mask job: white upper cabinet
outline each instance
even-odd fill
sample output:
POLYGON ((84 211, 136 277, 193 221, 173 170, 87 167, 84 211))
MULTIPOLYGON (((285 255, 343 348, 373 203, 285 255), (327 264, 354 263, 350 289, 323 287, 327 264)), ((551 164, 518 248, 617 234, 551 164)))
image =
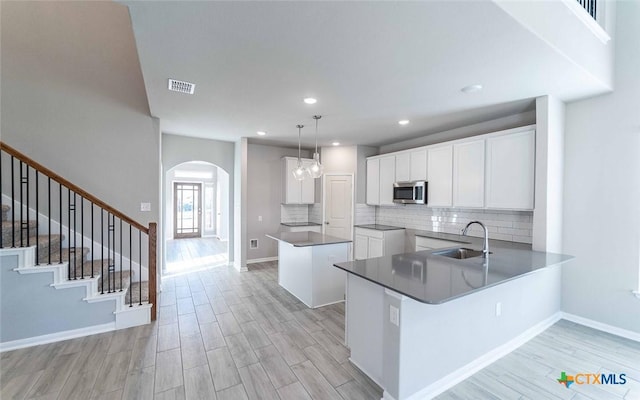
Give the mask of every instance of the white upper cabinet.
MULTIPOLYGON (((313 204, 315 201, 315 179, 308 177, 301 181, 295 179, 292 174, 293 170, 297 167, 297 158, 293 157, 282 157, 283 169, 283 204, 313 204)), ((308 166, 314 161, 309 159, 302 159, 304 167, 308 166)))
POLYGON ((434 207, 448 207, 452 206, 453 151, 453 145, 445 145, 428 148, 427 162, 428 182, 428 205, 434 207))
POLYGON ((420 150, 410 152, 410 174, 409 181, 418 181, 427 180, 427 149, 422 149, 420 150))
POLYGON ((379 197, 380 205, 393 205, 393 185, 396 181, 395 166, 395 156, 389 156, 380 158, 380 169, 379 174, 380 178, 379 182, 380 192, 379 197))
POLYGON ((456 207, 484 207, 485 167, 485 139, 453 144, 453 150, 453 205, 456 207))
POLYGON ((410 181, 410 153, 402 153, 395 156, 395 182, 403 182, 410 181))
POLYGON ((367 159, 366 180, 366 203, 370 205, 380 205, 380 159, 367 159))
POLYGON ((486 206, 490 208, 511 209, 533 209, 534 203, 535 130, 520 132, 487 138, 486 161, 487 172, 486 177, 486 206))

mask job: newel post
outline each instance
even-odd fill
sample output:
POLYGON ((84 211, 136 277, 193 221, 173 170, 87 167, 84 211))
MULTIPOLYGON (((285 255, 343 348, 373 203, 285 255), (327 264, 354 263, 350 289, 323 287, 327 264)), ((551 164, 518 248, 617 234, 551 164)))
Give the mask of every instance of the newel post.
POLYGON ((156 288, 157 284, 157 270, 156 266, 157 254, 156 256, 157 248, 157 225, 154 221, 149 224, 148 236, 149 244, 148 248, 149 254, 148 253, 149 271, 149 284, 148 288, 149 292, 149 301, 152 305, 151 312, 151 320, 155 321, 157 317, 157 292, 156 288))

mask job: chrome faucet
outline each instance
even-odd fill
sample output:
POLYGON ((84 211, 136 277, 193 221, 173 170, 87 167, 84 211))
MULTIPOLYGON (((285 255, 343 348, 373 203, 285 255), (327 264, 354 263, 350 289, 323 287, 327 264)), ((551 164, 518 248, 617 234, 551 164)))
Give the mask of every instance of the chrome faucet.
POLYGON ((470 221, 462 231, 462 235, 467 235, 468 230, 471 225, 474 224, 478 224, 483 228, 484 232, 484 243, 482 253, 483 251, 483 258, 487 258, 489 253, 488 238, 488 230, 484 224, 482 222, 478 221, 470 221))

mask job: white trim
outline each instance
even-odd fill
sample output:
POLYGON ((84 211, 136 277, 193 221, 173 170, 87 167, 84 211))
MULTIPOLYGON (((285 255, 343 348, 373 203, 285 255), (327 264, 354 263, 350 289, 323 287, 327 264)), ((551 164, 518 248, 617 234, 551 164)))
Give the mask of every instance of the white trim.
POLYGON ((322 176, 321 186, 322 196, 321 203, 322 207, 321 222, 321 233, 325 234, 326 218, 326 176, 351 176, 351 214, 350 233, 349 238, 351 239, 352 243, 349 250, 349 259, 354 260, 355 234, 355 230, 354 225, 355 225, 356 189, 355 173, 339 172, 334 172, 330 173, 324 173, 322 176))
MULTIPOLYGON (((362 367, 350 357, 348 359, 350 363, 354 365, 359 370, 369 379, 375 383, 381 388, 383 388, 382 384, 372 377, 372 373, 371 375, 366 369, 362 367)), ((393 397, 388 397, 389 398, 393 399, 393 397)), ((387 397, 383 397, 383 398, 387 398, 387 397)))
POLYGON ((247 265, 257 263, 265 262, 278 261, 278 256, 271 256, 273 257, 269 257, 259 258, 247 260, 247 265))
POLYGON ((381 400, 397 400, 392 396, 385 390, 383 392, 383 398, 382 396, 381 400))
MULTIPOLYGON (((562 3, 597 37, 603 44, 607 44, 611 39, 610 35, 605 31, 602 27, 582 6, 580 6, 576 0, 561 0, 561 4, 562 3)), ((605 7, 605 2, 602 2, 602 6, 605 7)))
POLYGON ((401 301, 405 299, 406 298, 405 296, 394 291, 390 289, 386 288, 384 290, 386 295, 388 295, 401 301))
POLYGON ((116 325, 114 321, 106 324, 92 326, 71 330, 59 332, 23 339, 0 343, 0 352, 2 352, 38 345, 56 342, 90 335, 112 331, 116 329, 116 325))
POLYGON ((27 247, 7 248, 0 248, 0 256, 17 256, 18 260, 16 270, 35 265, 35 245, 27 247))
POLYGON ((603 323, 590 319, 578 316, 573 314, 562 312, 562 318, 568 321, 572 322, 588 327, 604 332, 608 333, 631 340, 638 342, 640 342, 640 333, 628 330, 603 323))
POLYGON ((408 397, 407 400, 430 399, 440 394, 466 379, 494 362, 510 353, 547 329, 563 317, 563 312, 558 312, 528 329, 514 338, 494 349, 477 358, 464 366, 440 379, 419 391, 408 397))
POLYGON ((632 290, 632 294, 636 297, 640 299, 640 291, 638 291, 632 290))
POLYGON ((145 325, 151 323, 151 314, 152 304, 146 302, 141 305, 135 305, 132 307, 127 306, 119 310, 114 312, 116 319, 115 325, 117 330, 136 326, 145 325))

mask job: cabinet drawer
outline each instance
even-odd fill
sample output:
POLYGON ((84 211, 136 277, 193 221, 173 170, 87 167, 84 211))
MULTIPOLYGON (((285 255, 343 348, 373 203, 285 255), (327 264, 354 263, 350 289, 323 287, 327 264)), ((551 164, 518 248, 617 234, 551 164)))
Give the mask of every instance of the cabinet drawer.
POLYGON ((373 238, 382 239, 384 238, 384 232, 379 230, 363 228, 356 228, 356 235, 361 235, 373 238))
POLYGON ((459 242, 442 240, 440 239, 429 238, 418 236, 416 236, 416 248, 420 247, 432 249, 436 249, 452 247, 460 246, 464 243, 459 242))

